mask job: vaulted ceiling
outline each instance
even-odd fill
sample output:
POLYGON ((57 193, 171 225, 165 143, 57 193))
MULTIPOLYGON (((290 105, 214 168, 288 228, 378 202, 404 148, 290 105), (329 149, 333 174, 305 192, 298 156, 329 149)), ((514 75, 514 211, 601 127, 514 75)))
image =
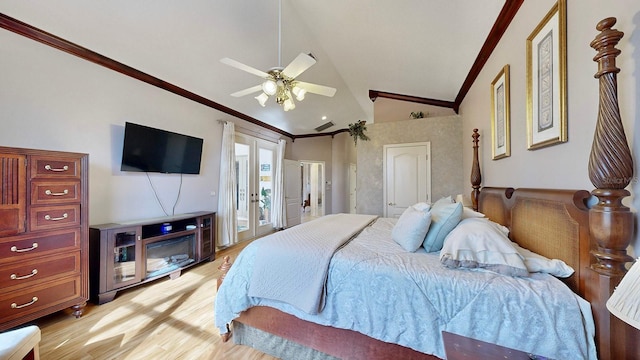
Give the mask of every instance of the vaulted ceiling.
POLYGON ((357 120, 374 121, 373 104, 370 94, 386 97, 401 95, 410 99, 453 107, 461 98, 482 61, 478 56, 491 40, 499 39, 499 27, 507 25, 522 0, 383 0, 379 1, 307 0, 282 0, 281 43, 278 42, 278 0, 188 0, 178 1, 136 0, 85 1, 81 0, 62 0, 33 3, 19 0, 4 0, 0 5, 0 13, 25 23, 144 73, 211 102, 294 135, 315 133, 314 128, 328 121, 336 123, 325 132, 338 130, 357 120), (310 94, 291 111, 286 112, 271 99, 262 108, 252 95, 236 98, 229 94, 261 83, 261 78, 220 63, 220 59, 228 57, 263 71, 278 65, 285 66, 300 53, 312 53, 318 62, 299 76, 299 80, 337 88, 334 98, 310 94), (283 54, 279 64, 279 45, 283 54), (511 2, 519 4, 509 9, 511 2))

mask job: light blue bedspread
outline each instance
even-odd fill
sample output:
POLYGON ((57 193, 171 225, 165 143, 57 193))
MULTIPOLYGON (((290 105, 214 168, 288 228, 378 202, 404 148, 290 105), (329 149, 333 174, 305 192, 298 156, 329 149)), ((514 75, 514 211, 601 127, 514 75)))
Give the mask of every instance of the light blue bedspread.
POLYGON ((596 359, 593 321, 589 304, 575 294, 559 280, 547 274, 533 274, 528 278, 515 278, 480 270, 452 270, 441 265, 437 253, 407 253, 391 239, 391 231, 396 220, 380 218, 346 246, 336 252, 330 264, 325 307, 321 313, 312 316, 285 303, 247 296, 254 259, 261 246, 260 239, 249 245, 239 255, 218 292, 215 302, 215 323, 222 333, 226 333, 226 325, 249 307, 260 305, 273 307, 303 319, 323 325, 354 330, 383 341, 395 343, 444 358, 445 354, 441 334, 443 330, 484 341, 555 359, 596 359))
POLYGON ((329 265, 335 251, 351 239, 374 220, 377 216, 356 214, 332 214, 296 226, 261 239, 261 249, 253 263, 253 271, 248 295, 252 297, 259 297, 286 302, 310 314, 317 314, 324 306, 326 284, 329 265))

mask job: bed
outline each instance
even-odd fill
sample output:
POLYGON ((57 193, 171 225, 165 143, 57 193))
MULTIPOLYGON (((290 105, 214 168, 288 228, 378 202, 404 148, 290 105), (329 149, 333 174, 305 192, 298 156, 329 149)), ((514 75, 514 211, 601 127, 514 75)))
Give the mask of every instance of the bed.
MULTIPOLYGON (((245 248, 233 265, 226 259, 224 268, 230 267, 216 297, 216 323, 225 341, 233 333, 234 341, 252 346, 278 357, 297 359, 378 359, 391 358, 414 359, 436 359, 445 357, 441 330, 543 356, 566 359, 596 358, 605 359, 639 358, 639 332, 611 316, 605 306, 606 300, 625 273, 625 264, 633 260, 625 251, 633 237, 634 216, 620 201, 630 193, 625 189, 633 175, 633 164, 618 112, 616 88, 615 45, 622 34, 612 29, 616 19, 608 18, 598 24, 599 34, 591 45, 598 51, 600 91, 600 110, 589 165, 590 179, 596 188, 592 193, 582 190, 526 189, 480 187, 481 180, 478 156, 479 133, 474 129, 474 160, 471 174, 473 208, 495 224, 506 226, 509 238, 520 246, 550 259, 557 259, 573 269, 571 276, 560 278, 542 273, 511 275, 484 270, 454 269, 444 266, 442 253, 408 252, 396 241, 389 239, 400 220, 372 219, 355 232, 345 229, 346 245, 333 244, 325 284, 319 289, 320 303, 295 303, 250 296, 253 261, 265 250, 260 239, 245 248), (418 284, 408 294, 399 291, 406 283, 418 284), (423 263, 430 263, 433 271, 423 269, 423 263), (349 298, 339 290, 358 295, 349 298), (374 274, 373 278, 360 277, 368 272, 374 274), (427 312, 427 308, 434 308, 437 315, 427 312)), ((457 223, 447 238, 460 229, 462 223, 473 223, 476 219, 471 217, 457 223)))

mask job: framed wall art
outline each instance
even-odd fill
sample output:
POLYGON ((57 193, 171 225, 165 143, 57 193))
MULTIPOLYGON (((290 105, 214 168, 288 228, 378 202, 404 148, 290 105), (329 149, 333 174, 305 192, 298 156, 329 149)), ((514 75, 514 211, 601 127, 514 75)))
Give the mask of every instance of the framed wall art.
POLYGON ((491 101, 492 105, 491 112, 492 150, 492 159, 495 160, 510 156, 510 105, 509 72, 509 65, 505 65, 495 78, 491 84, 491 101))
POLYGON ((526 43, 527 115, 528 150, 533 150, 567 141, 566 76, 566 0, 559 0, 555 4, 529 36, 526 43))

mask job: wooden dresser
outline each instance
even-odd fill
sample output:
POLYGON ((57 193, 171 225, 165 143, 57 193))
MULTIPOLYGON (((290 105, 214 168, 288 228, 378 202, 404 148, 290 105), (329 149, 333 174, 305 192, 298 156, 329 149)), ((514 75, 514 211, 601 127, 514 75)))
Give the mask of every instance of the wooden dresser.
POLYGON ((89 294, 88 267, 88 154, 0 147, 0 180, 2 184, 0 195, 0 332, 66 308, 72 308, 75 317, 81 316, 89 294))

